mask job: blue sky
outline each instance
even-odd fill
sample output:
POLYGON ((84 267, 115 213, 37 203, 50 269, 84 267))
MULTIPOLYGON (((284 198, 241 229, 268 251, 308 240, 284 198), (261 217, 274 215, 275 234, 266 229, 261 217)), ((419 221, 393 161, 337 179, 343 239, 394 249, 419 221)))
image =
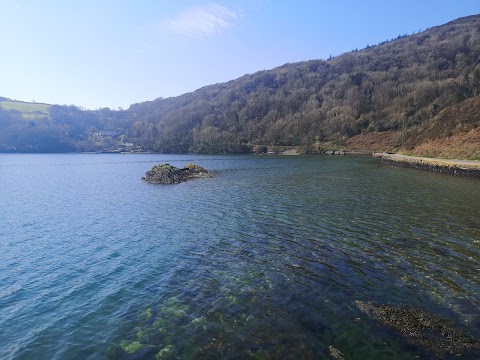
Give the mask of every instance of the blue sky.
POLYGON ((353 1, 311 0, 286 1, 262 0, 201 1, 125 0, 0 0, 0 96, 21 100, 80 106, 91 109, 103 107, 126 108, 133 103, 174 96, 211 84, 235 79, 245 74, 276 67, 286 63, 312 59, 323 59, 405 34, 409 34, 465 16, 480 13, 480 2, 472 0, 406 0, 394 2, 374 0, 353 1))

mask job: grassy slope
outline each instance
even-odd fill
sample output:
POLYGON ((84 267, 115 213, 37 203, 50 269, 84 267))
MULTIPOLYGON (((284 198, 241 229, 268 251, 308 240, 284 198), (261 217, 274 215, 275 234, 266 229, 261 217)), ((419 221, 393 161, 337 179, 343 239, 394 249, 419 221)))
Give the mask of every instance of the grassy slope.
POLYGON ((49 116, 50 105, 41 103, 34 103, 18 101, 8 100, 0 101, 0 107, 6 110, 17 111, 23 114, 23 117, 28 120, 30 120, 49 116))

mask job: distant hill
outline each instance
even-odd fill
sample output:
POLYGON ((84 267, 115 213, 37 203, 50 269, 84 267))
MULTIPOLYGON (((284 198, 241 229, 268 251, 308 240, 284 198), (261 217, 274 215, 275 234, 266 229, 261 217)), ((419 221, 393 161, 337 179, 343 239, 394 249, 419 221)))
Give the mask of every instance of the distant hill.
MULTIPOLYGON (((171 153, 236 153, 281 146, 296 146, 308 152, 320 152, 328 148, 341 148, 401 151, 422 154, 437 141, 466 135, 465 129, 474 134, 479 125, 479 116, 470 116, 478 106, 478 101, 473 99, 480 95, 480 15, 462 18, 409 36, 404 36, 325 60, 315 60, 290 64, 244 76, 226 83, 211 85, 181 96, 135 104, 125 111, 113 111, 109 109, 86 111, 73 107, 52 105, 48 112, 49 130, 56 133, 57 143, 76 151, 115 147, 130 142, 143 149, 171 153)), ((7 139, 0 137, 0 150, 16 142, 13 136, 7 139)), ((3 116, 10 117, 11 123, 14 112, 0 109, 0 128, 3 116)), ((477 157, 475 149, 457 153, 465 157, 477 157)), ((31 151, 41 151, 41 142, 37 142, 31 151)), ((9 126, 7 132, 15 136, 15 126, 9 126)), ((28 148, 28 139, 23 139, 23 149, 28 148)), ((454 146, 468 149, 466 143, 454 146)), ((37 127, 44 127, 43 123, 35 121, 37 127)), ((470 140, 475 148, 475 136, 470 140)), ((442 154, 454 155, 446 150, 442 154)))
POLYGON ((126 133, 132 122, 124 119, 129 119, 129 112, 116 112, 107 108, 93 111, 83 110, 75 106, 65 106, 23 102, 0 97, 0 152, 55 152, 88 151, 117 148, 119 142, 118 137, 126 133))

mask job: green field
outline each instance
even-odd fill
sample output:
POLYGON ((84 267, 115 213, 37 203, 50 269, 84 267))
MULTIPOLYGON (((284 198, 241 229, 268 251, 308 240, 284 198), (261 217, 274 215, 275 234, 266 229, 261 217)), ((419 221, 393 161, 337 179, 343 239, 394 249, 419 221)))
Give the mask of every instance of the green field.
POLYGON ((5 101, 0 101, 0 107, 6 110, 10 110, 17 111, 22 113, 24 118, 29 120, 41 118, 45 117, 49 117, 49 110, 51 105, 47 104, 39 103, 35 103, 16 101, 7 100, 5 101))

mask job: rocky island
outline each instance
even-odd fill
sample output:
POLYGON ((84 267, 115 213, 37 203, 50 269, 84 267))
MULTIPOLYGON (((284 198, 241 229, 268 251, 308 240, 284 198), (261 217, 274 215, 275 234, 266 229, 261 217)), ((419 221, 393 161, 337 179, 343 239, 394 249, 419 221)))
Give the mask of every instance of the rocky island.
POLYGON ((207 178, 213 176, 212 172, 209 171, 200 166, 191 163, 182 168, 178 168, 169 164, 160 164, 153 166, 151 170, 147 171, 145 176, 141 179, 149 183, 156 184, 175 184, 183 182, 195 178, 207 178))

